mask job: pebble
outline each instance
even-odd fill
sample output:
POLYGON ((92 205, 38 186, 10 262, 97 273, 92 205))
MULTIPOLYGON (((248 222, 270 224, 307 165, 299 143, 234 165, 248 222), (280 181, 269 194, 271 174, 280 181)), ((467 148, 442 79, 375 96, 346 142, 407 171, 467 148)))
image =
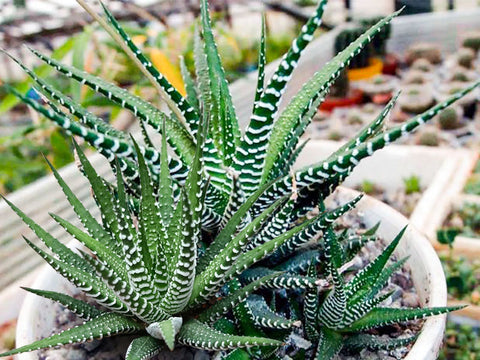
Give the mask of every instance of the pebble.
POLYGON ((418 307, 420 306, 419 302, 418 295, 413 293, 405 292, 403 295, 403 305, 406 307, 418 307))

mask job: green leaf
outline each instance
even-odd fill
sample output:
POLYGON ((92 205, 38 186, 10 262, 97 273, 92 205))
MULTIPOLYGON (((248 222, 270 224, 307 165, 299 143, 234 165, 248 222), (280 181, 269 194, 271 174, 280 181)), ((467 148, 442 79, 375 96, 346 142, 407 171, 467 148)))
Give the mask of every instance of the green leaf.
POLYGON ((245 300, 249 295, 269 282, 277 277, 282 273, 279 272, 274 272, 270 274, 260 278, 241 288, 233 292, 227 296, 218 301, 213 305, 212 305, 198 316, 198 320, 202 322, 206 322, 210 323, 215 321, 225 314, 239 303, 245 300))
POLYGON ((46 158, 45 158, 57 181, 72 207, 83 225, 88 231, 92 236, 100 242, 104 244, 112 243, 113 241, 108 233, 97 221, 91 214, 88 210, 81 202, 70 188, 63 179, 58 172, 46 158))
POLYGON ((79 300, 68 295, 61 293, 50 291, 41 290, 24 287, 21 288, 25 290, 37 295, 54 301, 62 305, 66 308, 74 313, 78 316, 85 320, 89 320, 97 317, 103 314, 104 312, 89 304, 81 300, 79 300))
POLYGON ((178 246, 173 250, 175 253, 171 259, 175 260, 173 274, 169 279, 169 284, 166 295, 161 300, 160 307, 169 313, 173 314, 182 311, 188 303, 194 287, 198 246, 201 239, 201 222, 204 206, 203 202, 205 185, 202 183, 203 167, 203 152, 206 134, 208 130, 208 118, 205 113, 200 123, 196 136, 196 150, 181 197, 181 222, 174 225, 179 231, 175 233, 179 236, 178 246))
POLYGON ((146 360, 150 359, 163 350, 164 346, 164 342, 160 340, 154 338, 150 336, 141 336, 133 340, 127 350, 125 360, 146 360))
MULTIPOLYGON (((84 69, 84 57, 87 52, 87 48, 89 44, 92 34, 92 30, 88 28, 84 28, 84 31, 79 34, 76 39, 73 47, 72 60, 72 66, 79 69, 84 69)), ((72 97, 75 102, 80 103, 81 101, 81 95, 82 85, 72 80, 70 83, 70 90, 72 97)))
POLYGON ((207 350, 220 350, 240 348, 255 346, 280 346, 281 342, 277 340, 259 337, 241 336, 231 335, 225 334, 213 329, 207 325, 200 322, 198 320, 192 319, 185 323, 182 327, 178 336, 178 341, 183 344, 186 345, 207 350))
POLYGON ((316 351, 315 360, 331 360, 339 353, 343 346, 343 339, 342 335, 326 328, 322 327, 320 330, 318 345, 316 351))
POLYGON ((69 164, 74 160, 69 144, 66 139, 64 135, 57 129, 51 133, 50 138, 50 143, 52 150, 53 160, 55 167, 60 168, 69 164))
MULTIPOLYGON (((187 100, 195 110, 198 115, 200 112, 199 100, 197 91, 196 86, 191 74, 186 66, 185 61, 182 56, 180 59, 180 67, 182 75, 183 81, 184 82, 187 95, 187 100)), ((198 119, 188 117, 187 121, 189 125, 191 133, 195 135, 196 131, 198 128, 198 119)))
POLYGON ((331 155, 329 158, 332 158, 348 150, 353 149, 379 133, 381 131, 387 117, 391 110, 395 105, 401 92, 397 92, 392 98, 389 102, 379 114, 371 123, 366 125, 357 135, 346 143, 331 155))
POLYGON ((226 166, 228 166, 232 163, 235 152, 235 148, 240 140, 240 132, 237 118, 228 85, 215 42, 212 30, 207 0, 201 0, 201 16, 202 32, 204 43, 205 54, 209 72, 209 84, 211 89, 212 103, 211 123, 212 135, 217 148, 226 166))
POLYGON ((47 232, 11 202, 1 195, 0 196, 4 199, 7 204, 23 221, 40 239, 43 243, 63 261, 75 266, 79 269, 89 271, 93 269, 85 261, 85 260, 47 232))
POLYGON ((254 103, 254 108, 252 112, 255 110, 255 105, 260 99, 262 95, 264 90, 266 57, 266 23, 265 14, 262 14, 262 21, 260 46, 259 50, 258 59, 258 71, 257 84, 254 103))
POLYGON ((183 321, 182 317, 173 317, 166 320, 159 322, 152 323, 147 326, 146 331, 153 337, 157 339, 164 340, 168 348, 173 351, 175 344, 175 338, 179 331, 182 325, 183 321))
POLYGON ((266 257, 291 238, 303 230, 317 219, 315 218, 306 221, 300 225, 293 228, 287 231, 281 235, 241 255, 234 264, 230 271, 225 275, 227 279, 231 278, 235 274, 237 274, 250 267, 250 266, 266 257))
MULTIPOLYGON (((304 319, 304 326, 305 332, 307 339, 311 340, 317 340, 319 336, 319 333, 316 325, 317 313, 319 306, 318 289, 317 287, 307 288, 304 299, 304 307, 303 311, 304 319)), ((308 271, 308 275, 315 278, 318 277, 318 273, 315 261, 311 261, 308 271)))
POLYGON ((442 244, 448 245, 451 247, 453 246, 456 236, 458 236, 463 231, 459 228, 445 228, 437 230, 437 241, 442 244))
POLYGON ((107 186, 98 175, 96 171, 78 144, 74 141, 75 150, 82 166, 82 170, 91 185, 96 202, 100 209, 103 227, 110 233, 115 240, 114 242, 110 241, 106 245, 119 254, 121 254, 122 242, 119 227, 117 214, 115 213, 112 198, 112 194, 107 186))
POLYGON ((24 239, 31 248, 38 254, 56 271, 65 278, 100 304, 118 313, 130 313, 124 302, 120 299, 114 291, 107 287, 105 279, 98 278, 94 267, 84 259, 81 259, 90 267, 86 269, 79 268, 66 261, 59 260, 43 251, 26 238, 24 236, 24 239))
POLYGON ((66 220, 55 214, 50 214, 50 216, 70 234, 76 239, 83 244, 95 254, 103 264, 106 264, 118 276, 127 281, 128 278, 126 269, 122 258, 116 253, 114 249, 109 248, 108 245, 101 242, 88 235, 66 220))
POLYGON ((250 295, 247 299, 247 304, 251 311, 256 325, 272 329, 289 329, 293 327, 299 327, 301 324, 301 322, 293 319, 291 320, 279 315, 270 309, 268 305, 263 297, 259 295, 250 295))
POLYGON ((367 31, 355 41, 350 44, 347 48, 338 54, 308 81, 292 100, 276 122, 270 135, 262 176, 262 181, 265 181, 274 165, 280 149, 288 137, 293 125, 302 114, 310 107, 312 98, 329 88, 329 87, 338 76, 343 69, 349 64, 350 60, 362 50, 371 41, 372 37, 376 34, 396 16, 399 14, 399 10, 391 15, 387 16, 367 31))
POLYGON ((195 279, 194 287, 190 303, 200 300, 199 298, 207 299, 216 293, 229 279, 222 275, 226 274, 234 265, 236 261, 244 251, 248 240, 258 229, 265 220, 280 206, 284 203, 286 199, 280 199, 254 219, 228 243, 224 247, 210 262, 203 272, 195 279))
POLYGON ((466 306, 458 306, 454 307, 444 307, 422 308, 412 308, 414 309, 406 308, 378 308, 374 309, 369 313, 349 326, 342 330, 342 332, 356 332, 393 324, 413 320, 424 319, 428 317, 443 314, 462 309, 466 306))
MULTIPOLYGON (((162 96, 172 110, 174 111, 178 118, 193 119, 198 118, 198 115, 193 107, 189 103, 166 78, 166 77, 161 74, 145 56, 142 52, 134 43, 117 21, 105 5, 101 3, 108 20, 123 41, 124 42, 118 44, 126 51, 127 55, 131 56, 137 60, 137 65, 141 68, 143 68, 145 73, 157 84, 162 96)), ((117 37, 113 36, 113 40, 117 41, 117 37)))
POLYGON ((62 345, 74 343, 82 343, 88 340, 99 339, 105 336, 111 336, 119 334, 133 333, 138 332, 143 330, 143 326, 133 320, 118 314, 112 313, 105 313, 83 324, 46 338, 7 352, 0 354, 0 357, 8 356, 45 348, 50 348, 62 345))
POLYGON ((301 32, 293 42, 291 47, 280 63, 260 97, 258 101, 255 102, 252 116, 241 143, 237 150, 235 165, 237 171, 241 172, 241 182, 247 194, 253 191, 260 182, 267 149, 274 120, 276 116, 282 95, 300 58, 303 51, 313 38, 313 34, 320 24, 324 9, 327 1, 323 0, 319 2, 314 14, 302 28, 301 32))
POLYGON ((211 262, 233 239, 235 233, 239 230, 239 226, 249 210, 252 206, 271 184, 271 183, 262 186, 249 197, 242 204, 232 216, 225 226, 215 238, 215 240, 211 243, 206 252, 199 261, 198 268, 197 267, 198 272, 203 272, 205 269, 211 262))
POLYGON ((52 67, 66 76, 88 86, 93 90, 103 95, 121 107, 125 108, 157 130, 161 130, 162 123, 165 119, 167 135, 170 144, 179 157, 186 163, 189 164, 193 157, 195 145, 191 136, 186 128, 180 123, 172 118, 167 116, 159 110, 149 103, 125 90, 107 82, 102 79, 70 66, 62 64, 42 54, 35 50, 29 49, 38 57, 52 67))
MULTIPOLYGON (((73 36, 68 38, 65 42, 53 51, 51 55, 52 59, 60 60, 64 58, 72 49, 75 43, 77 36, 73 36)), ((19 100, 15 95, 9 94, 1 101, 0 106, 0 114, 4 114, 18 104, 19 100)), ((38 76, 42 77, 46 77, 51 73, 52 69, 49 65, 43 64, 45 65, 38 66, 34 69, 38 76)), ((28 79, 23 81, 18 85, 15 88, 19 93, 24 94, 30 89, 31 80, 28 79)))
POLYGON ((173 214, 174 208, 174 197, 172 185, 172 180, 170 174, 168 163, 168 157, 167 142, 165 136, 162 136, 161 150, 160 173, 158 195, 158 202, 160 217, 161 222, 165 228, 170 222, 173 214))
MULTIPOLYGON (((136 152, 139 170, 141 190, 140 203, 140 210, 138 215, 139 243, 137 245, 141 252, 144 264, 147 268, 147 273, 153 269, 155 260, 160 253, 158 253, 158 245, 157 243, 160 238, 160 229, 158 225, 161 223, 160 218, 160 214, 154 192, 154 185, 141 151, 138 145, 132 137, 136 152)), ((162 258, 158 260, 164 261, 162 258)))
POLYGON ((383 288, 386 284, 392 275, 402 267, 408 259, 407 257, 395 262, 391 265, 383 269, 381 273, 369 283, 361 289, 356 292, 353 296, 349 298, 349 303, 354 304, 363 301, 369 300, 376 296, 383 288))
POLYGON ((347 337, 344 342, 344 347, 352 351, 360 351, 366 348, 374 350, 393 350, 393 349, 406 346, 415 341, 418 337, 418 335, 402 338, 392 339, 390 338, 386 339, 379 336, 372 335, 368 334, 358 334, 351 336, 347 337))
POLYGON ((251 358, 248 352, 242 349, 235 349, 226 355, 221 358, 221 360, 250 360, 251 358))
POLYGON ((343 277, 339 272, 340 267, 343 265, 341 261, 342 250, 341 249, 335 234, 331 227, 328 227, 325 232, 324 239, 325 237, 325 256, 327 263, 328 274, 332 277, 333 290, 330 291, 323 303, 322 303, 318 313, 318 320, 326 326, 332 329, 338 328, 342 322, 347 308, 347 296, 343 277))
POLYGON ((353 279, 349 281, 345 288, 347 296, 352 296, 357 292, 364 287, 369 288, 372 284, 379 276, 383 270, 387 262, 390 258, 406 230, 408 228, 405 226, 389 245, 385 249, 376 259, 371 262, 364 268, 355 275, 353 279))

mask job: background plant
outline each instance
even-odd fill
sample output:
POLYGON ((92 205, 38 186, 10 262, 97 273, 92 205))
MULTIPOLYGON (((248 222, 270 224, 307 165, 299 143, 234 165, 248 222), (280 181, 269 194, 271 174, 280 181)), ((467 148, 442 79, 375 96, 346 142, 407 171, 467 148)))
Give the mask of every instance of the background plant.
POLYGON ((2 165, 0 168, 0 192, 5 193, 14 191, 46 174, 48 169, 43 156, 47 156, 57 167, 61 167, 73 161, 73 157, 70 146, 63 130, 53 127, 51 123, 44 123, 39 125, 31 125, 19 130, 8 136, 0 137, 0 162, 2 165))

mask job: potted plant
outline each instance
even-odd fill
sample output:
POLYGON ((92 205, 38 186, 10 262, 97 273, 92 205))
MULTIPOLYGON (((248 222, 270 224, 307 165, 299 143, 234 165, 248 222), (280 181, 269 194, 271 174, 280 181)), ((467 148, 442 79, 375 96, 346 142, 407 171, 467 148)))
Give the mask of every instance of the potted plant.
POLYGON ((48 118, 95 147, 109 160, 117 176, 113 184, 99 177, 80 147, 75 146, 81 165, 102 215, 101 223, 94 218, 52 166, 52 171, 84 226, 84 230, 53 214, 53 218, 84 246, 76 253, 43 229, 10 201, 5 200, 48 248, 47 252, 29 240, 25 241, 57 271, 89 296, 98 306, 58 291, 29 289, 32 293, 56 301, 88 321, 80 325, 0 355, 5 356, 115 335, 130 334, 126 359, 147 359, 160 353, 163 357, 178 358, 178 352, 199 348, 209 355, 257 357, 303 351, 308 356, 329 360, 341 351, 357 351, 359 346, 380 349, 414 344, 407 355, 412 359, 434 359, 441 342, 445 317, 427 319, 411 336, 382 338, 365 332, 389 324, 444 314, 458 308, 443 306, 445 290, 436 259, 429 244, 414 230, 403 228, 408 220, 379 202, 361 201, 355 192, 340 190, 329 205, 325 200, 363 159, 427 121, 477 85, 473 85, 401 126, 384 131, 382 126, 394 100, 379 117, 327 159, 292 173, 298 141, 331 83, 354 56, 396 13, 380 21, 335 57, 330 66, 316 73, 273 123, 281 95, 300 56, 320 22, 326 1, 321 1, 268 84, 264 85, 264 45, 260 52, 258 89, 252 119, 242 137, 215 44, 206 0, 202 1, 200 25, 195 34, 198 87, 194 86, 190 74, 184 72, 187 94, 184 98, 149 62, 105 7, 106 20, 80 0, 80 4, 113 36, 169 104, 173 114, 166 114, 140 98, 77 69, 62 64, 34 50, 35 54, 61 73, 88 86, 133 112, 142 122, 163 134, 160 149, 156 148, 145 130, 142 145, 106 124, 22 66, 38 85, 38 91, 50 99, 50 109, 11 89, 12 93, 48 118), (416 265, 410 276, 420 290, 430 283, 428 308, 397 308, 386 305, 393 293, 382 291, 390 276, 409 262, 416 265), (350 261, 364 244, 373 242, 377 244, 378 256, 369 258, 359 272, 351 268, 350 261), (332 223, 357 205, 359 209, 352 229, 337 233, 332 223), (295 294, 292 303, 275 299, 285 292, 295 294), (374 241, 376 232, 385 242, 384 250, 374 241), (386 264, 396 249, 398 258, 393 264, 386 264), (406 249, 418 244, 408 261, 406 249), (177 156, 168 157, 167 142, 177 156), (382 218, 380 227, 374 224, 382 218))
POLYGON ((350 86, 350 82, 347 75, 347 73, 344 69, 340 74, 334 84, 332 85, 330 94, 327 97, 322 103, 319 108, 320 111, 330 112, 337 108, 342 108, 351 107, 362 103, 364 95, 361 89, 357 88, 353 88, 350 86))
POLYGON ((407 50, 405 56, 405 60, 407 64, 412 65, 416 61, 420 59, 428 60, 429 63, 434 65, 439 64, 442 60, 442 56, 441 49, 436 44, 430 43, 418 42, 420 43, 415 43, 410 46, 407 50))
MULTIPOLYGON (((379 57, 374 57, 374 46, 370 43, 360 50, 352 60, 348 68, 347 73, 348 79, 354 81, 367 79, 371 77, 382 73, 383 63, 379 57)), ((353 39, 357 38, 366 30, 362 25, 351 23, 337 35, 335 41, 335 53, 338 53, 346 48, 353 39)), ((383 33, 381 29, 379 33, 383 33)))

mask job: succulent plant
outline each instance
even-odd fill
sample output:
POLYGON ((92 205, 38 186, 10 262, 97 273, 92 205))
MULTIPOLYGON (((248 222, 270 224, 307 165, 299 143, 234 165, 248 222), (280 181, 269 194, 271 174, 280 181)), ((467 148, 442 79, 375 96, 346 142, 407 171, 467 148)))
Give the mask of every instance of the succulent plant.
MULTIPOLYGON (((378 35, 373 39, 372 44, 374 52, 377 56, 386 56, 386 47, 387 41, 390 37, 391 33, 391 24, 384 26, 378 35)), ((372 26, 376 23, 381 20, 381 17, 375 17, 371 18, 361 19, 360 22, 364 27, 365 30, 372 26)))
POLYGON ((433 90, 429 87, 414 84, 403 86, 402 92, 399 99, 399 104, 401 109, 406 112, 410 113, 419 114, 425 111, 433 105, 434 101, 433 90))
POLYGON ((425 84, 429 82, 425 73, 421 71, 417 70, 409 70, 404 74, 402 78, 402 82, 405 84, 425 84))
MULTIPOLYGON (((79 254, 63 245, 10 202, 12 208, 47 246, 48 252, 27 241, 52 267, 103 306, 97 308, 63 294, 31 289, 35 293, 58 302, 87 320, 84 324, 0 355, 4 356, 124 333, 136 333, 126 356, 128 360, 149 358, 166 347, 171 349, 179 344, 214 351, 233 351, 225 356, 262 357, 284 343, 285 335, 282 331, 265 335, 264 327, 289 328, 313 324, 310 310, 318 310, 318 319, 327 319, 333 310, 329 323, 311 325, 338 345, 338 330, 357 331, 373 325, 448 312, 456 308, 419 309, 400 311, 378 310, 380 285, 345 302, 345 291, 362 288, 370 279, 366 274, 377 273, 384 279, 394 270, 376 261, 359 273, 354 281, 345 285, 338 273, 339 261, 338 246, 330 224, 360 201, 360 196, 336 209, 325 211, 322 203, 348 175, 360 161, 426 122, 478 85, 474 84, 400 126, 386 130, 383 125, 396 100, 392 99, 374 120, 328 158, 294 172, 292 166, 304 145, 299 140, 335 80, 350 62, 398 12, 381 20, 357 39, 310 79, 277 118, 280 100, 303 51, 320 23, 326 1, 322 0, 269 81, 265 86, 265 29, 262 34, 257 92, 250 122, 242 135, 214 39, 207 1, 201 1, 201 17, 194 36, 196 79, 182 66, 187 96, 182 96, 140 51, 105 7, 105 20, 81 0, 77 0, 105 29, 135 63, 164 99, 171 111, 166 113, 144 100, 99 78, 54 60, 34 50, 34 54, 68 78, 79 82, 133 113, 141 122, 143 145, 110 126, 40 78, 19 61, 15 60, 35 81, 37 91, 49 100, 46 107, 12 88, 6 88, 28 105, 72 134, 82 138, 107 158, 116 174, 116 183, 110 183, 98 176, 81 150, 77 147, 82 170, 89 181, 102 216, 101 224, 90 214, 52 167, 55 176, 86 230, 81 230, 55 214, 51 217, 92 252, 83 251, 79 254), (304 320, 299 311, 291 311, 300 317, 287 319, 269 311, 261 297, 249 295, 264 287, 273 289, 306 291, 305 302, 318 302, 318 308, 308 305, 304 320), (316 241, 330 257, 326 263, 335 283, 323 302, 316 297, 322 283, 316 276, 299 276, 319 257, 320 251, 304 252, 303 246, 323 234, 323 240, 316 241), (161 147, 157 148, 150 137, 147 125, 162 135, 161 147), (242 334, 232 334, 232 317, 237 320, 242 334), (318 206, 323 210, 310 220, 306 215, 318 206), (175 155, 167 155, 167 142, 175 155)), ((348 258, 369 239, 361 238, 344 248, 348 258)), ((353 335, 354 344, 371 344, 371 338, 353 335)), ((401 234, 382 256, 388 258, 401 234)))
POLYGON ((398 78, 390 75, 377 75, 369 79, 358 83, 357 86, 368 95, 371 96, 378 94, 386 94, 393 93, 397 89, 398 85, 398 78))
POLYGON ((408 194, 416 193, 421 191, 421 181, 419 177, 415 175, 413 175, 403 179, 405 189, 405 193, 408 194))
POLYGON ((342 98, 346 97, 349 91, 349 81, 346 70, 345 70, 340 73, 340 74, 334 83, 332 84, 330 93, 329 95, 336 98, 342 98))
POLYGON ((455 129, 461 126, 460 117, 456 108, 453 107, 449 107, 441 112, 438 116, 438 122, 441 128, 445 130, 450 130, 455 129))
POLYGON ((406 53, 406 60, 408 64, 412 64, 415 60, 420 59, 424 59, 428 60, 432 64, 437 64, 441 62, 442 58, 441 52, 440 48, 436 45, 431 43, 425 43, 416 43, 409 47, 406 53))
POLYGON ((447 76, 445 81, 456 82, 470 83, 476 80, 476 72, 472 70, 464 68, 465 67, 460 66, 456 66, 449 71, 447 76))
POLYGON ((459 65, 468 69, 472 68, 473 67, 473 63, 476 58, 476 54, 475 51, 470 48, 462 47, 457 52, 457 61, 459 65))
POLYGON ((428 146, 438 146, 440 142, 437 132, 433 131, 434 130, 430 130, 428 131, 423 131, 419 134, 417 142, 419 145, 428 146))
POLYGON ((469 48, 470 48, 476 52, 480 51, 480 32, 478 31, 471 31, 473 32, 469 32, 464 35, 463 46, 469 48))
MULTIPOLYGON (((325 242, 325 253, 327 264, 327 271, 335 287, 325 296, 322 303, 315 290, 307 290, 304 309, 305 327, 308 339, 317 343, 315 359, 332 360, 344 347, 350 351, 358 351, 365 348, 388 350, 397 347, 406 345, 415 340, 417 336, 394 339, 386 339, 368 332, 369 330, 410 320, 414 320, 438 313, 443 313, 442 309, 430 309, 427 314, 423 309, 393 308, 381 306, 385 299, 390 298, 391 293, 381 291, 392 274, 404 265, 406 259, 401 259, 387 266, 387 262, 398 244, 405 230, 404 228, 378 257, 348 281, 341 271, 347 260, 344 254, 340 243, 336 235, 331 229, 327 229, 324 236, 325 242)), ((315 276, 312 270, 311 276, 315 276)))
POLYGON ((415 70, 420 71, 424 73, 428 73, 433 71, 434 68, 431 62, 428 60, 424 58, 419 58, 412 62, 411 67, 412 70, 415 70))
MULTIPOLYGON (((353 41, 363 34, 365 30, 361 25, 354 24, 349 27, 343 30, 336 36, 335 40, 334 49, 336 53, 338 53, 345 49, 353 41)), ((369 61, 372 55, 372 48, 371 44, 366 44, 366 46, 352 59, 350 63, 349 68, 354 69, 367 67, 369 65, 369 61)))

